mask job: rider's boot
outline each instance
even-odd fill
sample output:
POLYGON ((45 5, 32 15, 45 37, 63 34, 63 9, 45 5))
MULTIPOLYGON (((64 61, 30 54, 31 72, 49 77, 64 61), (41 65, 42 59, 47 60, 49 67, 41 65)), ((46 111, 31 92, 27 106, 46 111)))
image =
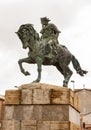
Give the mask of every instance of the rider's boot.
POLYGON ((51 58, 53 57, 52 52, 52 50, 51 45, 47 44, 45 47, 45 57, 50 59, 51 58))

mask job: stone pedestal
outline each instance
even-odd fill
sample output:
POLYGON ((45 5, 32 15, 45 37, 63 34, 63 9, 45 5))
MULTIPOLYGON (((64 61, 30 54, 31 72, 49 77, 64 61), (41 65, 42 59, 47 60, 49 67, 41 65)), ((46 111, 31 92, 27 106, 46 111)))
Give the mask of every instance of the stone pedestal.
POLYGON ((4 99, 1 95, 0 100, 0 130, 1 130, 1 125, 3 116, 4 104, 4 99))
POLYGON ((18 90, 8 90, 6 91, 5 100, 5 105, 4 118, 2 122, 2 130, 80 130, 80 124, 79 105, 79 100, 78 98, 71 89, 61 87, 47 84, 35 83, 31 84, 27 84, 20 86, 18 90))

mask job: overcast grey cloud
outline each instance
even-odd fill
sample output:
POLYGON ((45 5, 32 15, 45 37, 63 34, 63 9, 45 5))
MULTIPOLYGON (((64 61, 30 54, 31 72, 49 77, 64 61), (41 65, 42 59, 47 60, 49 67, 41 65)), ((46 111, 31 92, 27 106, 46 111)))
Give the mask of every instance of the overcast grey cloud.
MULTIPOLYGON (((91 52, 90 47, 91 49, 91 14, 91 1, 89 0, 25 0, 0 0, 0 94, 4 93, 6 89, 13 89, 15 85, 16 86, 20 85, 24 83, 29 83, 34 80, 37 76, 37 72, 36 65, 32 65, 24 64, 24 68, 31 72, 31 76, 26 77, 20 72, 19 67, 17 61, 22 58, 27 56, 27 50, 23 50, 21 44, 20 40, 18 38, 15 33, 18 29, 21 24, 30 23, 34 24, 35 29, 39 32, 41 28, 40 18, 46 16, 50 18, 52 22, 56 24, 61 31, 62 32, 60 35, 59 40, 60 44, 62 44, 66 45, 69 49, 76 57, 79 61, 83 69, 85 69, 89 71, 89 72, 86 77, 81 77, 77 74, 76 73, 71 64, 70 63, 70 67, 74 73, 72 77, 71 76, 71 80, 75 80, 75 88, 82 88, 85 83, 86 88, 91 88, 91 63, 90 58, 91 52)), ((63 76, 53 67, 44 67, 43 65, 42 78, 41 82, 49 83, 58 85, 62 86, 63 76)), ((70 82, 68 86, 72 88, 72 83, 70 82)))

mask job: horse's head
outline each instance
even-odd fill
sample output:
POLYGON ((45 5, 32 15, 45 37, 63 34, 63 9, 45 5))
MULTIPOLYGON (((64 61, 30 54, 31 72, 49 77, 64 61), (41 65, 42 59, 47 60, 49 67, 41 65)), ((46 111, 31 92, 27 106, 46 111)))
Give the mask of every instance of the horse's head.
POLYGON ((39 40, 39 35, 38 34, 33 27, 33 25, 31 24, 24 24, 26 25, 21 25, 18 31, 16 32, 23 45, 23 48, 26 49, 27 47, 31 47, 31 43, 32 44, 36 41, 34 40, 39 40))

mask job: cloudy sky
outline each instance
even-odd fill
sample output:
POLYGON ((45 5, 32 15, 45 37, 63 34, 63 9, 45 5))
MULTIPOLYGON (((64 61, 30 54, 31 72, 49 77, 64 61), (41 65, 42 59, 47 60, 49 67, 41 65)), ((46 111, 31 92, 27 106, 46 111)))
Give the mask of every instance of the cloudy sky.
MULTIPOLYGON (((73 68, 72 64, 70 64, 70 67, 73 72, 73 74, 69 83, 69 88, 73 88, 73 82, 72 84, 71 80, 75 80, 75 88, 91 88, 91 57, 90 59, 91 53, 91 0, 25 0, 0 0, 0 94, 4 94, 5 90, 10 89, 14 89, 14 86, 20 86, 20 85, 25 83, 29 83, 36 79, 37 75, 37 68, 36 64, 34 65, 24 64, 24 68, 30 72, 32 76, 24 76, 20 71, 18 64, 18 60, 27 56, 27 50, 23 50, 21 44, 20 40, 18 38, 15 33, 18 29, 21 24, 30 23, 34 24, 35 29, 39 32, 40 32, 41 28, 40 18, 46 16, 50 19, 53 24, 54 22, 61 32, 59 39, 60 44, 64 44, 79 61, 81 65, 82 68, 88 70, 88 74, 86 76, 82 77, 81 77, 77 74, 73 68)), ((49 66, 50 67, 43 66, 42 69, 42 77, 41 82, 44 83, 48 83, 62 86, 63 76, 57 71, 55 67, 49 66)))

